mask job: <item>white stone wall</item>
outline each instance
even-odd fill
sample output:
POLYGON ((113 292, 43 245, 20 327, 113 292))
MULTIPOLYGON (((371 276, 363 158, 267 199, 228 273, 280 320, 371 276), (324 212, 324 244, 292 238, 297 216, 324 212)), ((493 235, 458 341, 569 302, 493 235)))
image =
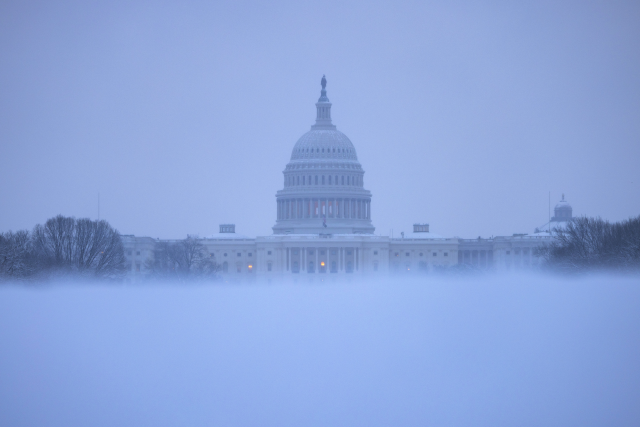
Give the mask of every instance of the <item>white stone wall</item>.
MULTIPOLYGON (((550 241, 549 237, 531 236, 514 236, 467 240, 455 238, 426 239, 412 238, 393 238, 371 235, 273 235, 254 239, 243 237, 236 238, 232 234, 224 238, 203 239, 202 242, 208 252, 220 266, 220 274, 225 281, 245 281, 260 278, 273 279, 292 278, 376 276, 387 274, 422 274, 454 266, 459 263, 469 264, 479 268, 499 271, 514 271, 535 268, 540 261, 535 255, 535 248, 550 241)), ((146 262, 152 261, 156 240, 146 237, 123 236, 129 280, 141 277, 146 271, 146 262)))

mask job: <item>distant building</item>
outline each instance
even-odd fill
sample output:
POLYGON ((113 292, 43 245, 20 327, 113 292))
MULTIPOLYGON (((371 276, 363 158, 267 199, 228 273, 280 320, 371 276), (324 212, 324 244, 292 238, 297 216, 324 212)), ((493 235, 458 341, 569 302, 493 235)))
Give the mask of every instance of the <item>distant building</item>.
MULTIPOLYGON (((326 93, 326 80, 323 75, 321 95, 316 104, 316 123, 295 143, 290 160, 283 172, 284 177, 283 188, 276 193, 276 222, 271 235, 254 238, 236 234, 234 224, 221 224, 218 233, 202 240, 208 252, 220 266, 222 276, 228 280, 257 277, 270 278, 294 277, 321 278, 359 275, 378 275, 387 273, 422 274, 464 263, 482 269, 508 270, 530 268, 538 263, 534 249, 552 239, 549 230, 566 223, 572 219, 572 208, 564 199, 557 205, 551 223, 541 227, 532 234, 518 234, 511 236, 471 239, 449 238, 430 233, 429 224, 414 224, 412 233, 396 238, 373 234, 371 192, 365 189, 363 168, 358 160, 355 147, 346 135, 338 131, 331 118, 331 104, 326 93)), ((132 279, 145 274, 146 265, 153 260, 156 240, 146 237, 123 236, 128 268, 132 279)))

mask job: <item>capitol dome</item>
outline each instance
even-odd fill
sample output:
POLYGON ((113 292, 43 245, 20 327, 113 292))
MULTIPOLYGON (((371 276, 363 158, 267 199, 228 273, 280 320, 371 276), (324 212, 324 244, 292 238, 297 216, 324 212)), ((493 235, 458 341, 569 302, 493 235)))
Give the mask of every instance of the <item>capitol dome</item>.
POLYGON ((364 189, 364 172, 358 160, 354 145, 345 134, 337 130, 331 119, 331 104, 326 94, 326 79, 323 75, 321 95, 316 104, 316 121, 309 131, 300 137, 294 146, 290 160, 284 171, 284 189, 277 192, 277 221, 273 229, 275 234, 369 234, 375 230, 371 223, 371 193, 364 189))
POLYGON ((343 133, 337 130, 314 129, 306 133, 297 141, 292 152, 291 161, 300 160, 324 160, 322 159, 332 160, 336 159, 357 161, 357 157, 355 148, 347 136, 343 133))

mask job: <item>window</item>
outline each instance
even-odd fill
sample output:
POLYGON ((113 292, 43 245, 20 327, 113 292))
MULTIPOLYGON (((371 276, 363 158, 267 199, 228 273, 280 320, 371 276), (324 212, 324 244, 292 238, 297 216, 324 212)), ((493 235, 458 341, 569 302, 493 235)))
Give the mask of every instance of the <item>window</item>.
POLYGON ((373 251, 374 255, 378 255, 378 251, 374 251, 374 253, 373 251))
POLYGON ((300 178, 301 177, 297 176, 297 185, 300 185, 300 178))
POLYGON ((423 253, 419 253, 419 256, 423 256, 423 253))
POLYGON ((407 257, 411 255, 410 254, 409 252, 406 252, 406 255, 407 257))
POLYGON ((446 257, 448 256, 448 253, 446 252, 442 255, 446 257))
POLYGON ((140 255, 140 251, 138 251, 137 250, 136 255, 140 255))
POLYGON ((321 250, 320 253, 320 255, 325 255, 325 251, 323 250, 321 250))
POLYGON ((315 176, 315 185, 318 185, 318 176, 315 176))
POLYGON ((267 265, 267 269, 269 272, 272 271, 272 263, 269 262, 267 265))
POLYGON ((299 252, 298 249, 294 249, 293 252, 294 255, 298 255, 299 252))
MULTIPOLYGON (((270 255, 273 253, 270 251, 268 251, 267 254, 270 255)), ((226 255, 226 254, 225 253, 225 255, 226 255)))
POLYGON ((373 269, 374 271, 378 271, 378 264, 379 263, 375 262, 373 264, 373 269))
POLYGON ((226 262, 223 262, 222 269, 224 273, 227 273, 228 271, 228 262, 224 261, 226 262))
POLYGON ((337 253, 337 251, 335 250, 331 250, 331 254, 334 255, 338 254, 337 253))
POLYGON ((227 253, 224 253, 224 257, 228 256, 227 255, 227 253))
POLYGON ((397 252, 394 254, 397 258, 399 255, 399 253, 397 252))
POLYGON ((242 268, 240 263, 238 263, 237 266, 237 273, 241 273, 241 268, 242 268))
POLYGON ((309 261, 308 266, 308 273, 314 273, 314 263, 313 261, 309 261))
POLYGON ((434 257, 438 255, 437 254, 435 251, 433 254, 434 257))
POLYGON ((509 255, 510 253, 510 251, 506 251, 506 254, 509 255))
POLYGON ((131 256, 132 255, 132 251, 128 251, 128 255, 131 256))
POLYGON ((350 250, 348 250, 347 253, 347 255, 352 255, 352 251, 350 250))
POLYGON ((328 178, 328 184, 331 185, 332 183, 332 178, 330 175, 328 178))
POLYGON ((252 253, 248 253, 248 256, 251 257, 252 257, 252 253))
POLYGON ((237 256, 240 257, 241 255, 241 253, 237 253, 237 256))
POLYGON ((309 255, 313 255, 314 253, 314 251, 313 250, 309 250, 308 253, 309 255))
POLYGON ((303 176, 302 183, 302 185, 305 185, 305 176, 303 176))
POLYGON ((251 273, 253 269, 253 265, 252 264, 248 264, 247 267, 248 274, 249 273, 251 273))
POLYGON ((136 263, 136 272, 140 272, 140 263, 136 263))
POLYGON ((332 261, 331 265, 331 269, 330 272, 333 273, 337 273, 337 265, 336 261, 332 261))
POLYGON ((325 183, 325 176, 322 176, 322 185, 326 184, 325 183))
POLYGON ((341 179, 341 183, 343 186, 345 182, 344 177, 343 175, 341 179))

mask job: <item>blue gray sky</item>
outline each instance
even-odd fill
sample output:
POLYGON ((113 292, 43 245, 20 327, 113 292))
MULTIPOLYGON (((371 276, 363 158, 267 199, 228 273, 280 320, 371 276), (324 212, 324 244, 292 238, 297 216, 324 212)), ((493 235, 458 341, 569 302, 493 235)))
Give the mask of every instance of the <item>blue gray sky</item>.
POLYGON ((0 230, 30 228, 57 214, 97 218, 100 192, 100 214, 123 233, 170 238, 216 233, 219 223, 236 222, 238 233, 268 235, 275 222, 275 192, 283 186, 282 173, 296 141, 313 123, 322 74, 326 74, 335 125, 352 139, 365 172, 365 186, 373 192, 372 217, 378 233, 409 231, 413 222, 428 222, 436 234, 471 237, 530 232, 547 221, 549 190, 554 204, 564 191, 576 214, 619 220, 640 214, 640 2, 541 1, 526 5, 521 2, 240 2, 116 2, 5 2, 0 3, 0 230))

